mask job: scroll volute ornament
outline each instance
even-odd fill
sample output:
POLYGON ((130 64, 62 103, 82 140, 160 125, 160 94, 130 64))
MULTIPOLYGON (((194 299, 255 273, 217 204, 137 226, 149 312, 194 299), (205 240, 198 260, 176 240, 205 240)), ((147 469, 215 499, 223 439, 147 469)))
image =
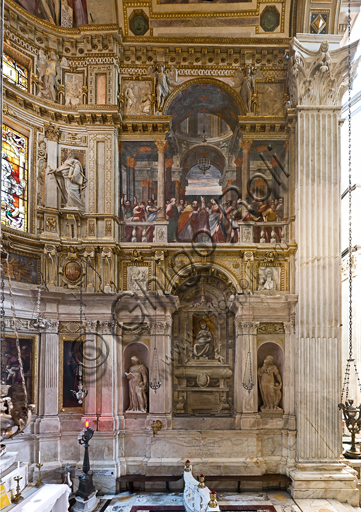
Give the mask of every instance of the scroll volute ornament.
MULTIPOLYGON (((334 50, 329 50, 329 44, 326 40, 322 42, 318 51, 311 51, 302 46, 295 37, 290 44, 288 83, 291 105, 294 109, 297 105, 308 106, 339 106, 343 96, 348 86, 348 48, 347 46, 334 50)), ((351 80, 355 78, 357 68, 360 58, 352 63, 351 80)), ((351 44, 350 48, 351 58, 353 60, 359 43, 357 42, 351 44)))

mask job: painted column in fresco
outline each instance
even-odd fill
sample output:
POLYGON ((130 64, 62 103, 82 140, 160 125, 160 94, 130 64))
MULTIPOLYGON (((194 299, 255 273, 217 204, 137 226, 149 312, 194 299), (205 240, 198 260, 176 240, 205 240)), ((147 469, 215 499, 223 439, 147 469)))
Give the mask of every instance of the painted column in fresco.
POLYGON ((236 180, 235 184, 239 191, 241 191, 242 187, 242 170, 243 158, 235 158, 236 172, 236 180))
POLYGON ((158 214, 157 220, 165 220, 165 152, 167 145, 166 141, 155 141, 158 151, 158 170, 157 203, 158 207, 160 207, 158 214))
POLYGON ((165 160, 165 170, 166 168, 165 175, 165 198, 166 200, 170 200, 172 196, 172 167, 174 163, 173 159, 171 158, 165 160))
POLYGON ((130 199, 134 205, 135 187, 135 168, 136 162, 134 158, 128 157, 127 158, 128 173, 127 186, 127 199, 130 199))
POLYGON ((243 151, 242 179, 241 189, 242 191, 242 199, 246 199, 248 194, 247 189, 247 184, 250 178, 250 152, 253 141, 251 140, 243 140, 241 143, 241 147, 243 151))
POLYGON ((181 181, 177 180, 173 183, 175 183, 175 196, 177 204, 179 205, 180 197, 180 182, 181 181))

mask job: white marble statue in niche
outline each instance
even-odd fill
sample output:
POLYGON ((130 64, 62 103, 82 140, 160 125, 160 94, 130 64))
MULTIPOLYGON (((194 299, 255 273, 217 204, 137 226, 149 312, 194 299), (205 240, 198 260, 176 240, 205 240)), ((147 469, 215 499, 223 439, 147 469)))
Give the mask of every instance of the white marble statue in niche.
POLYGON ((279 290, 279 273, 280 269, 276 267, 259 267, 258 291, 272 291, 279 290))
POLYGON ((199 323, 201 328, 196 337, 193 348, 193 355, 195 359, 203 358, 204 359, 211 359, 213 355, 213 336, 207 326, 206 322, 199 323))
POLYGON ((55 175, 57 185, 60 191, 62 202, 65 208, 76 208, 83 212, 85 209, 85 204, 82 197, 82 193, 85 189, 87 180, 80 162, 76 157, 73 149, 69 149, 68 152, 67 158, 63 164, 58 168, 54 170, 51 170, 47 173, 55 175))
POLYGON ((147 412, 148 408, 148 370, 146 366, 140 362, 137 356, 132 356, 131 359, 132 366, 130 366, 129 372, 124 372, 129 382, 129 395, 130 405, 126 412, 147 412))
POLYGON ((282 381, 279 370, 275 364, 273 364, 273 356, 269 355, 265 359, 262 367, 258 368, 258 374, 259 386, 263 404, 261 407, 261 411, 276 410, 281 410, 278 406, 282 397, 281 387, 282 389, 282 381))
POLYGON ((141 289, 146 290, 148 285, 148 274, 149 270, 148 267, 130 266, 127 269, 127 289, 131 291, 136 293, 141 291, 141 289))

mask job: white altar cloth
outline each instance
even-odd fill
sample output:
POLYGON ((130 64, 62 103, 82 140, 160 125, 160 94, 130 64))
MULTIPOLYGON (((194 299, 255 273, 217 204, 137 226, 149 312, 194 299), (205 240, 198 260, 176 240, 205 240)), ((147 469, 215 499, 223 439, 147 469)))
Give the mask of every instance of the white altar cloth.
POLYGON ((67 512, 69 504, 68 497, 71 491, 67 485, 59 484, 45 484, 37 491, 16 505, 11 512, 67 512))

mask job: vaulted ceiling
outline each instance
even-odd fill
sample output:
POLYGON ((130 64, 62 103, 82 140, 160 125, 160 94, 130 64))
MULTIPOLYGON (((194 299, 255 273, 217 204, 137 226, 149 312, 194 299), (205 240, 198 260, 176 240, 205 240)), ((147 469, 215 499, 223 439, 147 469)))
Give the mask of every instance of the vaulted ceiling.
MULTIPOLYGON (((82 5, 87 9, 89 24, 104 25, 117 23, 122 33, 124 42, 145 43, 151 42, 164 43, 179 43, 230 44, 234 43, 245 44, 252 40, 264 40, 283 45, 286 39, 300 33, 322 33, 335 34, 344 33, 346 28, 345 10, 346 0, 277 0, 273 2, 260 0, 144 0, 140 1, 128 0, 81 0, 82 5)), ((61 2, 45 0, 14 0, 19 7, 20 11, 24 8, 42 18, 55 6, 61 2), (33 12, 36 7, 37 13, 33 12)), ((360 0, 351 0, 353 18, 360 5, 360 0)))

